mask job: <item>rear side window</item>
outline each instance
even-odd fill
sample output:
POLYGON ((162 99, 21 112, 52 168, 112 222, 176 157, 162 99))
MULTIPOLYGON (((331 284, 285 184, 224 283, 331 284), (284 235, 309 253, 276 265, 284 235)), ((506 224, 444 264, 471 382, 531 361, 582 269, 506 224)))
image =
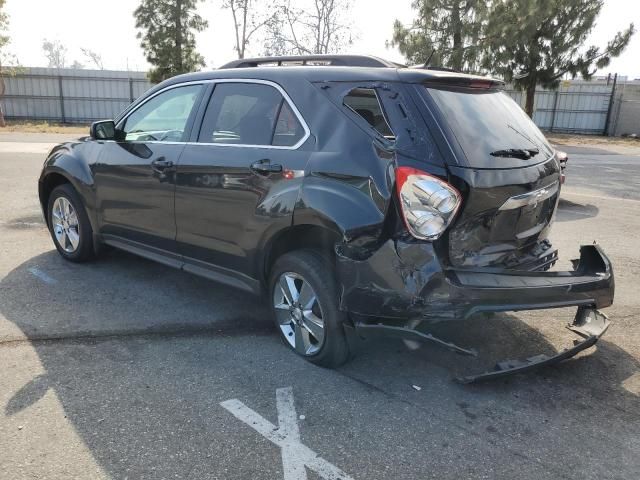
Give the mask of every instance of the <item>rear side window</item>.
POLYGON ((304 133, 303 129, 298 119, 287 102, 283 101, 276 123, 272 144, 278 146, 293 146, 303 137, 304 133))
POLYGON ((304 130, 288 103, 276 88, 269 85, 246 83, 219 83, 215 88, 206 110, 198 140, 198 142, 238 145, 273 146, 292 146, 299 142, 304 135, 304 130))
POLYGON ((343 103, 354 112, 361 117, 373 128, 381 135, 388 139, 394 139, 395 135, 392 131, 386 118, 379 99, 375 90, 371 88, 355 88, 348 93, 344 98, 343 103))

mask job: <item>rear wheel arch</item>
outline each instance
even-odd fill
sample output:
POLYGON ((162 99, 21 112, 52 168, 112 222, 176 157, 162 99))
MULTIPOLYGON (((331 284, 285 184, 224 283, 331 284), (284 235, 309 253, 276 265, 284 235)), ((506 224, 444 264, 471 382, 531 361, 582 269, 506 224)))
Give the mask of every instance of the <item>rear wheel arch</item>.
POLYGON ((261 267, 262 279, 265 283, 269 277, 271 270, 277 259, 290 252, 298 250, 312 250, 317 252, 330 262, 332 266, 335 266, 335 245, 341 241, 341 236, 334 230, 324 227, 312 224, 301 224, 292 226, 278 233, 269 243, 262 257, 262 263, 261 267))

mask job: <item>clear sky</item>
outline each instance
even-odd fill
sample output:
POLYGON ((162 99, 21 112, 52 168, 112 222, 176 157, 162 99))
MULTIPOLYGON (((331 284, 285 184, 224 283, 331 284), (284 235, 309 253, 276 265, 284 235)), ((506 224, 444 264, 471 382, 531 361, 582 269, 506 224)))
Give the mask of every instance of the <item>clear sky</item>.
MULTIPOLYGON (((9 50, 18 57, 20 64, 24 66, 46 66, 47 62, 42 51, 42 39, 58 40, 68 47, 67 61, 70 65, 75 59, 88 66, 88 60, 82 56, 80 47, 88 48, 102 54, 105 68, 116 69, 146 70, 147 66, 136 36, 132 14, 138 4, 139 0, 7 0, 6 6, 10 19, 10 36, 12 40, 9 50)), ((397 50, 385 48, 385 41, 391 37, 392 25, 395 17, 408 24, 413 17, 410 0, 350 0, 352 7, 350 16, 353 26, 354 43, 344 52, 377 55, 391 60, 402 61, 402 57, 397 50)), ((209 28, 198 35, 198 50, 203 54, 209 67, 214 67, 235 58, 233 47, 233 29, 230 12, 220 8, 221 0, 204 0, 199 7, 199 13, 209 21, 209 28)), ((605 5, 589 42, 602 46, 617 32, 633 21, 640 30, 640 0, 605 0, 605 5)), ((603 73, 616 72, 634 78, 640 78, 640 34, 637 33, 621 57, 614 60, 603 73)), ((249 46, 249 54, 261 54, 262 48, 257 44, 249 46)))

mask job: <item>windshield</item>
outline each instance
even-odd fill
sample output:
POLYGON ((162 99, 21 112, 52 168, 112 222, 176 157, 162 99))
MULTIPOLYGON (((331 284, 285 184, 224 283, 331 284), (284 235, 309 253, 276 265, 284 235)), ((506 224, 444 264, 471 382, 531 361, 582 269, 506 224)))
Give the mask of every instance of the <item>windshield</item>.
POLYGON ((510 168, 529 165, 546 160, 553 153, 544 136, 520 107, 507 95, 501 91, 490 91, 450 90, 431 88, 425 88, 445 118, 468 160, 470 166, 476 168, 510 168))

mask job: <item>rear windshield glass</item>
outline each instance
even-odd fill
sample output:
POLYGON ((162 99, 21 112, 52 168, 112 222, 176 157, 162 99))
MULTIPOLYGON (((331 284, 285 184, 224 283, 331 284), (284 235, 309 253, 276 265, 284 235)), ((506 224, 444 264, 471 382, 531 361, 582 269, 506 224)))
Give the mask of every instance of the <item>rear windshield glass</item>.
POLYGON ((550 156, 551 150, 544 136, 521 108, 507 95, 501 91, 477 92, 424 88, 435 102, 459 143, 471 167, 482 168, 496 168, 521 166, 542 162, 550 156), (530 158, 524 158, 528 154, 516 153, 516 157, 510 157, 507 150, 529 151, 530 158), (533 154, 537 150, 539 154, 533 154))

